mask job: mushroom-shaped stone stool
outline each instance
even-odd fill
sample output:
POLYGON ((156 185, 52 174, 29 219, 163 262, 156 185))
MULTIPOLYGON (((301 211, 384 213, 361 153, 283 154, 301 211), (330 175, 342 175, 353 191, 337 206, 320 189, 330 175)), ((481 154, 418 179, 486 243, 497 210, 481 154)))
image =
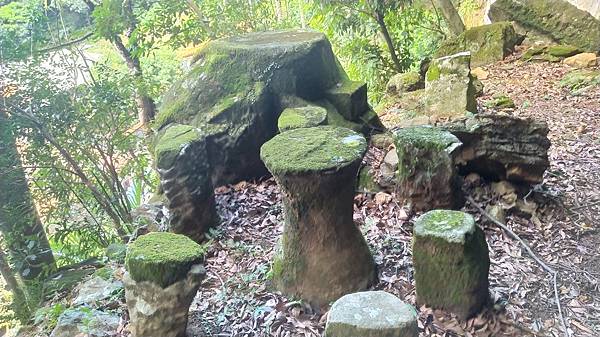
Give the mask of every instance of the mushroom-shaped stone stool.
POLYGON ((189 307, 200 285, 205 273, 201 263, 204 251, 200 245, 185 236, 172 233, 154 232, 142 236, 129 245, 126 257, 126 266, 127 272, 124 276, 125 295, 130 317, 129 329, 133 337, 185 337, 189 307))
POLYGON ((365 240, 360 231, 353 221, 353 202, 357 172, 362 158, 366 150, 366 141, 363 136, 348 129, 330 126, 296 129, 279 134, 264 144, 261 149, 261 157, 266 166, 273 175, 282 191, 284 210, 284 230, 280 248, 276 254, 272 269, 273 282, 277 289, 289 295, 297 296, 315 305, 323 305, 346 294, 366 288, 376 280, 375 264, 365 240))
POLYGON ((366 291, 345 295, 335 302, 329 312, 325 330, 325 337, 418 337, 417 314, 415 309, 392 294, 382 291, 366 291))
POLYGON ((394 141, 398 157, 397 186, 397 195, 408 202, 414 210, 424 211, 439 208, 456 208, 461 206, 463 199, 457 174, 453 161, 454 150, 462 144, 456 137, 449 132, 438 128, 427 126, 415 126, 399 129, 394 132, 394 141))
POLYGON ((214 193, 209 166, 207 158, 206 139, 200 130, 191 126, 178 124, 171 124, 158 139, 154 150, 155 154, 156 167, 160 177, 161 186, 167 199, 167 205, 170 212, 170 230, 175 233, 183 234, 198 242, 202 241, 207 230, 219 223, 219 218, 216 212, 214 193))
POLYGON ((476 225, 473 216, 463 212, 447 210, 434 210, 424 214, 417 219, 414 226, 413 259, 417 299, 418 304, 425 304, 432 307, 449 310, 464 319, 468 318, 477 313, 486 303, 489 297, 488 287, 489 283, 488 279, 490 260, 484 232, 476 225))
POLYGON ((284 109, 278 120, 278 128, 280 132, 286 131, 299 128, 314 127, 325 124, 327 117, 327 110, 323 107, 307 105, 309 106, 289 108, 284 109))

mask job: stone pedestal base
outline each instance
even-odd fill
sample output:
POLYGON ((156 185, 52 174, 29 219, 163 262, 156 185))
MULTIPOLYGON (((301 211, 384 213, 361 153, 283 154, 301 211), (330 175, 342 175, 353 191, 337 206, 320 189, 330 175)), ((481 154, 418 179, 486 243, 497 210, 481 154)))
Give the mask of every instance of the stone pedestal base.
POLYGON ((163 288, 151 282, 136 282, 126 273, 124 277, 125 295, 130 317, 129 330, 133 337, 186 337, 186 331, 189 308, 204 277, 205 271, 201 265, 193 265, 186 278, 167 287, 163 288))

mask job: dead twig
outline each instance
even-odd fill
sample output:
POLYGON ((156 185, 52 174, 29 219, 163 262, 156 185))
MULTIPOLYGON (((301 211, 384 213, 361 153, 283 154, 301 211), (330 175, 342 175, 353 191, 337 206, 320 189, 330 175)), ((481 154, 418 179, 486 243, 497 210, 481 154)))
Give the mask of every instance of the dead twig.
POLYGON ((522 239, 513 231, 505 225, 497 220, 484 210, 471 196, 467 196, 466 198, 469 202, 472 205, 485 217, 493 223, 501 228, 513 238, 518 241, 526 252, 547 272, 552 276, 553 282, 553 289, 559 317, 560 317, 564 332, 567 337, 571 336, 567 326, 566 320, 563 314, 558 292, 557 279, 558 272, 549 266, 536 255, 525 241, 522 239))

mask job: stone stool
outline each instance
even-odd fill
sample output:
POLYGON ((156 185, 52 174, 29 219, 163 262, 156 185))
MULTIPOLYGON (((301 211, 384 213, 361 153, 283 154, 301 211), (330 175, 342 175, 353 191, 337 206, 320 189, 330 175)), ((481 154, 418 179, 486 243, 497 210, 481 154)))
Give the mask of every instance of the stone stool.
POLYGON ((416 220, 414 227, 413 259, 417 298, 417 302, 436 308, 445 309, 457 314, 461 318, 466 319, 477 313, 487 301, 489 296, 488 288, 489 284, 488 279, 490 260, 484 232, 476 225, 472 216, 464 212, 445 210, 434 210, 424 214, 416 220))
POLYGON ((416 126, 399 129, 394 132, 394 140, 398 157, 397 186, 397 195, 408 202, 414 210, 428 210, 438 208, 458 208, 464 203, 459 181, 453 161, 453 153, 462 143, 449 132, 431 126, 416 126))
POLYGON ((405 303, 392 294, 382 291, 370 291, 350 294, 344 296, 335 302, 329 312, 325 330, 325 337, 418 337, 417 312, 411 305, 405 303))
POLYGON ((205 273, 201 263, 204 252, 201 246, 187 237, 182 235, 170 233, 154 232, 140 237, 129 245, 126 257, 126 266, 127 272, 124 276, 125 296, 131 319, 129 329, 133 337, 186 337, 188 311, 203 278, 205 273))
POLYGON ((206 139, 200 130, 191 126, 178 124, 172 124, 164 132, 157 142, 154 150, 155 154, 156 167, 160 177, 161 186, 168 201, 167 205, 170 212, 170 230, 175 233, 183 234, 198 242, 202 241, 207 230, 219 223, 219 218, 216 212, 214 193, 206 151, 206 139))
POLYGON ((313 127, 325 124, 327 117, 327 111, 325 108, 317 106, 303 106, 305 107, 285 108, 278 119, 278 128, 280 132, 286 131, 299 128, 313 127))
POLYGON ((353 202, 357 172, 362 158, 366 150, 366 141, 363 136, 348 129, 330 126, 296 129, 279 134, 262 146, 261 157, 266 166, 273 175, 282 191, 284 210, 284 229, 281 245, 273 263, 272 277, 276 288, 289 295, 299 297, 316 305, 326 304, 345 294, 366 288, 376 280, 375 264, 365 240, 357 226, 353 222, 353 202))

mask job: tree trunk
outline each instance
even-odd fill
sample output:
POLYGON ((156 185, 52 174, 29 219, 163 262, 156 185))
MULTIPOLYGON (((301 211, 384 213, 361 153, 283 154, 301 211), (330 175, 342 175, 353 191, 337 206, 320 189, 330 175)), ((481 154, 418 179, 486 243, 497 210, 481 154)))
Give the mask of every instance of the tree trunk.
POLYGON ((378 24, 387 46, 391 57, 397 72, 403 72, 404 70, 401 65, 397 55, 396 50, 388 30, 385 22, 383 13, 376 12, 375 17, 378 24))
POLYGON ((24 318, 29 317, 31 312, 28 306, 25 294, 23 290, 19 284, 11 267, 8 261, 8 256, 6 256, 4 252, 3 247, 0 247, 0 273, 5 281, 7 285, 8 290, 12 292, 13 296, 13 310, 18 318, 24 318))
POLYGON ((56 266, 48 240, 36 210, 30 193, 25 174, 8 117, 5 111, 0 109, 0 192, 0 230, 3 234, 6 245, 16 267, 22 277, 29 280, 41 277, 54 270, 56 266))
POLYGON ((456 9, 450 0, 435 0, 435 4, 442 12, 442 14, 452 34, 456 36, 460 34, 465 31, 465 27, 463 22, 456 9))
MULTIPOLYGON (((138 110, 138 116, 140 124, 146 127, 150 121, 154 118, 156 112, 156 108, 154 100, 146 94, 137 86, 135 89, 135 98, 138 110)), ((121 37, 117 36, 113 39, 113 44, 127 65, 130 72, 138 82, 142 79, 142 70, 138 59, 133 57, 130 51, 123 43, 121 37)))

